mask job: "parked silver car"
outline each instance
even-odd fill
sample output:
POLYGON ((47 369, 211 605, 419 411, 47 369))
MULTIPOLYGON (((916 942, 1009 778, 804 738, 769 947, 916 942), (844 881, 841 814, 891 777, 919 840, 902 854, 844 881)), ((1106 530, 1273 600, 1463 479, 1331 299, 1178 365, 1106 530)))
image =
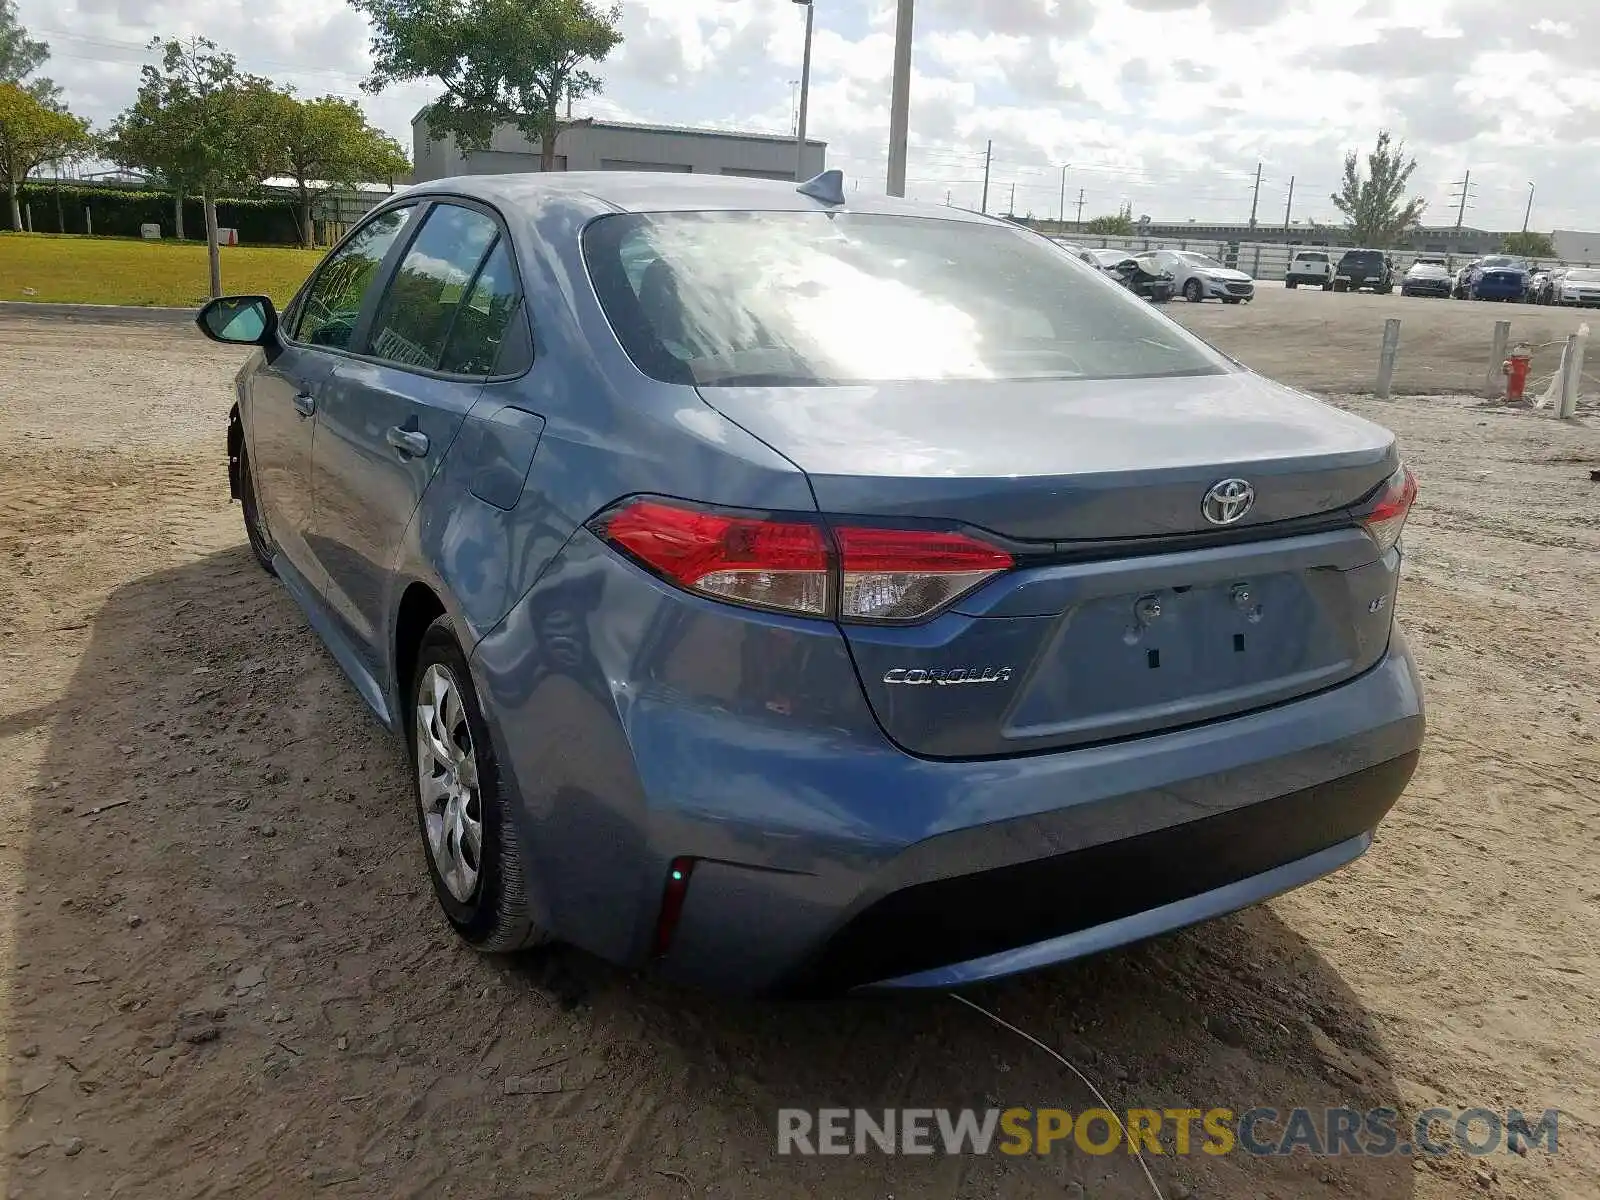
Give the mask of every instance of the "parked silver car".
POLYGON ((1207 255, 1191 251, 1160 250, 1152 254, 1162 266, 1173 275, 1179 293, 1189 302, 1198 303, 1211 297, 1232 304, 1251 301, 1254 295, 1254 282, 1249 274, 1226 266, 1207 255))
POLYGON ((1549 287, 1549 302, 1557 305, 1581 307, 1600 307, 1600 268, 1576 267, 1566 269, 1552 277, 1549 287))

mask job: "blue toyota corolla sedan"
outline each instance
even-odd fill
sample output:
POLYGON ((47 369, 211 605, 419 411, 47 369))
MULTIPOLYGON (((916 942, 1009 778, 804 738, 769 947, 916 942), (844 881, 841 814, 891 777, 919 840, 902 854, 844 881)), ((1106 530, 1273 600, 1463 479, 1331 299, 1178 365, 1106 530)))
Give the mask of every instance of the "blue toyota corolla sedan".
POLYGON ((1078 957, 1232 911, 1324 875, 1362 854, 1413 772, 1425 726, 1419 678, 1393 616, 1404 525, 1417 488, 1387 430, 1250 373, 1040 235, 950 208, 844 194, 836 173, 802 185, 707 176, 571 173, 440 180, 390 198, 335 246, 281 315, 261 296, 214 300, 197 318, 209 337, 258 347, 240 371, 228 438, 230 480, 254 554, 281 581, 373 712, 408 740, 423 853, 443 915, 470 946, 502 952, 553 939, 701 986, 740 991, 960 985, 1078 957))

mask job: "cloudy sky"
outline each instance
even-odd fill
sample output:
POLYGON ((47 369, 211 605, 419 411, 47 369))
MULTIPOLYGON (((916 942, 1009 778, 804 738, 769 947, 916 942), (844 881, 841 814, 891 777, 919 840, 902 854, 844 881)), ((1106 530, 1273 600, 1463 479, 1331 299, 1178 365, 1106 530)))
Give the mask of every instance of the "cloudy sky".
MULTIPOLYGON (((1336 220, 1328 195, 1338 183, 1344 150, 1369 146, 1380 126, 1404 137, 1419 163, 1413 186, 1429 203, 1428 223, 1455 221, 1454 183, 1472 171, 1467 224, 1520 229, 1531 182, 1537 182, 1533 228, 1600 228, 1600 0, 1038 0, 917 0, 908 192, 919 197, 978 207, 986 142, 995 143, 989 211, 1015 211, 1054 216, 1061 202, 1063 165, 1069 217, 1083 188, 1088 216, 1114 210, 1125 199, 1157 220, 1248 218, 1257 163, 1263 163, 1259 219, 1282 222, 1291 175, 1296 179, 1293 219, 1336 220)), ((303 93, 356 95, 368 61, 366 25, 342 0, 19 0, 21 18, 54 52, 48 69, 75 110, 101 124, 132 100, 144 43, 152 36, 203 34, 236 53, 245 68, 294 84, 303 93)), ((585 106, 594 116, 790 131, 805 10, 788 0, 623 0, 624 45, 604 66, 605 96, 585 106)), ((830 142, 830 160, 862 188, 883 189, 894 0, 817 0, 810 134, 830 142)), ((410 147, 410 119, 431 90, 417 85, 364 100, 372 118, 410 147)))

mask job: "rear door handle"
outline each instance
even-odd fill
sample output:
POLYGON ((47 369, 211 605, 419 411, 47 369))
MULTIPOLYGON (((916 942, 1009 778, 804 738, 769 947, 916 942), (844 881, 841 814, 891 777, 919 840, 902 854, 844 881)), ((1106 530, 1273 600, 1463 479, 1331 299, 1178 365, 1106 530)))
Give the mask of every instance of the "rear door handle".
POLYGON ((387 443, 402 454, 413 457, 422 457, 428 453, 430 443, 428 437, 420 431, 408 430, 398 427, 390 427, 386 434, 387 443))
POLYGON ((293 405, 296 411, 303 417, 308 417, 314 414, 316 405, 315 399, 312 395, 305 393, 299 393, 293 397, 293 405))

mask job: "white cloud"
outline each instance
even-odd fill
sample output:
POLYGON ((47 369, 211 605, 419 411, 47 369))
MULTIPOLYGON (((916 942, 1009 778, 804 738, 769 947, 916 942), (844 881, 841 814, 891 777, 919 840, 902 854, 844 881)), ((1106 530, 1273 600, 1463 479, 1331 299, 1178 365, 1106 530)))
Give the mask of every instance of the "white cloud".
MULTIPOLYGON (((1068 211, 1083 187, 1088 214, 1112 210, 1125 199, 1159 218, 1241 219, 1249 213, 1256 162, 1264 163, 1260 214, 1280 221, 1289 178, 1296 177, 1295 215, 1334 219, 1327 195, 1337 184, 1345 150, 1369 148, 1378 128, 1391 128, 1419 159, 1415 185, 1442 217, 1452 182, 1470 167, 1476 188, 1469 221, 1519 228, 1528 179, 1539 181, 1536 226, 1593 227, 1600 221, 1589 200, 1600 191, 1600 68, 1600 0, 1541 0, 1533 9, 1494 0, 917 0, 910 170, 913 195, 977 206, 986 145, 993 140, 990 209, 1005 208, 1015 182, 1018 210, 1053 214, 1062 201, 1061 168, 1066 163, 1068 211)), ((365 98, 357 87, 368 66, 366 27, 342 0, 217 0, 201 9, 168 0, 19 0, 22 18, 56 53, 48 68, 78 110, 101 125, 132 100, 145 42, 153 35, 206 35, 236 53, 245 67, 293 83, 302 93, 360 96, 374 120, 410 144, 410 117, 435 89, 420 84, 365 98)), ((805 10, 782 0, 624 0, 625 44, 603 68, 607 93, 587 106, 595 115, 788 131, 805 10)), ((864 187, 882 187, 896 0, 817 0, 810 133, 830 141, 831 157, 864 187)))

